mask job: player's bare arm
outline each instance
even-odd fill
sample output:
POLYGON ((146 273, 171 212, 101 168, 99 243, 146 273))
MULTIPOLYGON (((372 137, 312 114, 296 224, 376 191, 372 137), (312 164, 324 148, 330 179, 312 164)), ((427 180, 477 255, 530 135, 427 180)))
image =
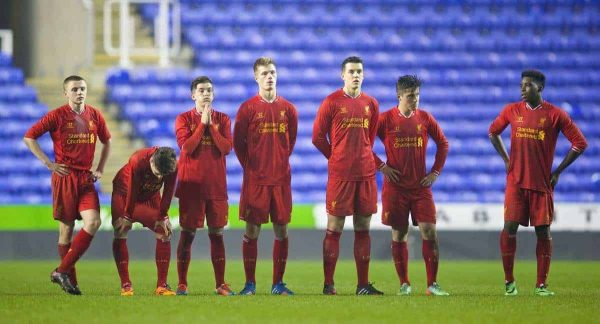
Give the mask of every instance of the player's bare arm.
POLYGON ((29 138, 25 137, 23 140, 26 145, 35 156, 52 172, 56 173, 60 176, 64 176, 69 174, 70 172, 67 165, 52 162, 43 151, 39 145, 36 139, 29 138))
POLYGON ((501 157, 503 160, 505 164, 505 170, 508 174, 509 164, 509 157, 502 139, 500 135, 498 135, 490 134, 489 137, 492 144, 497 152, 501 157))
POLYGON ((556 169, 552 172, 550 181, 552 188, 554 188, 558 182, 560 174, 584 152, 582 151, 578 152, 570 149, 568 153, 563 160, 556 169))

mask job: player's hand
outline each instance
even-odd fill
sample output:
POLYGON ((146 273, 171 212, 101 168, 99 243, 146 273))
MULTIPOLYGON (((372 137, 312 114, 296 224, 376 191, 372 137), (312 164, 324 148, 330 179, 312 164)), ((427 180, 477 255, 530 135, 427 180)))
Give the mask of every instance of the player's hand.
POLYGON ((553 190, 557 184, 559 179, 560 173, 554 172, 551 174, 550 183, 553 190))
POLYGON ((53 172, 58 174, 60 176, 65 176, 69 174, 70 172, 67 165, 50 162, 47 166, 49 170, 53 172))
POLYGON ((385 164, 380 170, 384 176, 388 179, 388 181, 395 183, 398 183, 400 176, 400 172, 397 170, 385 164))
POLYGON ((204 103, 204 105, 202 111, 201 123, 205 125, 207 125, 211 124, 211 116, 212 110, 210 106, 210 103, 204 103))
POLYGON ((127 233, 132 227, 132 222, 126 218, 125 217, 121 217, 117 219, 114 225, 114 228, 116 232, 123 233, 127 233))
POLYGON ((100 179, 102 178, 103 172, 96 170, 91 173, 91 175, 93 182, 95 182, 100 179))
POLYGON ((420 182, 420 184, 425 187, 430 187, 436 180, 438 176, 435 172, 429 172, 420 182))
POLYGON ((156 221, 155 225, 155 229, 159 227, 162 228, 164 234, 163 238, 163 242, 169 241, 172 234, 172 227, 171 225, 168 217, 164 218, 166 219, 160 221, 156 221))

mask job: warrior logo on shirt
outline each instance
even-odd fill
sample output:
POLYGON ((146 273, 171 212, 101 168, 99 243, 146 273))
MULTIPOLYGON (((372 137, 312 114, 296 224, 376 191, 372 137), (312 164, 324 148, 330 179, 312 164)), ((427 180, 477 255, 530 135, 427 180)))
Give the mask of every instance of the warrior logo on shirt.
POLYGON ((340 109, 340 113, 344 114, 347 113, 347 108, 345 107, 341 107, 340 109))
POLYGON ((523 121, 523 116, 517 116, 516 122, 518 122, 522 123, 523 121))
POLYGON ((74 128, 74 123, 72 122, 67 122, 66 127, 67 128, 74 128))
POLYGON ((259 112, 257 116, 258 119, 260 119, 264 118, 264 113, 263 112, 259 112))

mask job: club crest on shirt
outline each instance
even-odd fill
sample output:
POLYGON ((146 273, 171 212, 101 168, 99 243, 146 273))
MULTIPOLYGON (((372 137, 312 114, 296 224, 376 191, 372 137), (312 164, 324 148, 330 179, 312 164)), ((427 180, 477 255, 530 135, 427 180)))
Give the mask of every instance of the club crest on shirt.
POLYGON ((335 209, 337 203, 338 202, 334 200, 334 201, 331 202, 331 205, 332 209, 335 209))
POLYGON ((280 112, 280 119, 283 120, 285 119, 285 112, 286 111, 282 110, 280 112))
POLYGON ((218 130, 219 130, 220 125, 217 123, 213 124, 213 125, 217 131, 218 130))
POLYGON ((94 130, 96 126, 95 125, 94 121, 90 120, 89 123, 89 127, 88 125, 89 130, 94 130))
POLYGON ((193 132, 197 127, 197 125, 195 124, 190 124, 189 126, 191 131, 193 132))
POLYGON ((416 128, 417 132, 421 132, 422 128, 422 124, 417 124, 416 128))
POLYGON ((366 116, 367 115, 371 114, 370 113, 370 108, 369 106, 365 106, 364 108, 366 116))
POLYGON ((516 122, 522 123, 523 121, 523 116, 517 116, 516 118, 516 122))
POLYGON ((543 128, 545 124, 546 119, 547 118, 544 117, 540 118, 539 122, 538 127, 543 128))

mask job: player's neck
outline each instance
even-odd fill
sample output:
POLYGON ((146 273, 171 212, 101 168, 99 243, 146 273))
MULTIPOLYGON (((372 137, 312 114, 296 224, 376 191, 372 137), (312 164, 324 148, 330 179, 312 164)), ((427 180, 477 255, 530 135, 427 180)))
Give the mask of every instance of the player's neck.
POLYGON ((275 89, 271 90, 264 90, 260 89, 259 92, 259 96, 265 101, 271 103, 275 101, 276 97, 276 91, 275 89))
POLYGON ((403 105, 398 104, 398 109, 401 114, 406 117, 409 117, 413 112, 408 108, 401 106, 403 105))
POLYGON ((360 94, 361 92, 361 88, 359 87, 353 89, 351 88, 344 87, 343 90, 345 94, 353 98, 357 98, 360 94))
POLYGON ((69 102, 68 104, 73 111, 78 114, 80 114, 84 111, 85 105, 84 103, 80 104, 77 104, 69 102))
POLYGON ((536 98, 530 101, 526 101, 526 102, 531 108, 535 108, 539 106, 543 101, 544 100, 540 97, 538 98, 536 98))

